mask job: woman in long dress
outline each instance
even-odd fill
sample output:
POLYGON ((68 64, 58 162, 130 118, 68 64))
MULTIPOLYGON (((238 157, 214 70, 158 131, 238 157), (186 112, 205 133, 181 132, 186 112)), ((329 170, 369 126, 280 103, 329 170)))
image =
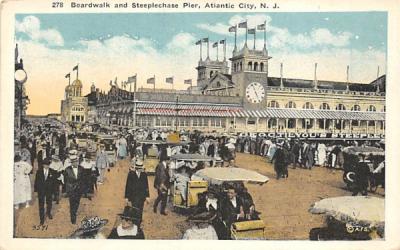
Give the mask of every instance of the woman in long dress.
POLYGON ((21 204, 25 203, 27 208, 28 206, 29 208, 29 203, 32 199, 32 195, 31 184, 29 175, 32 170, 32 166, 28 163, 22 160, 20 155, 16 155, 14 158, 14 205, 17 210, 19 208, 19 204, 21 204))
POLYGON ((125 138, 121 136, 118 141, 117 143, 118 145, 118 156, 120 159, 124 159, 127 155, 127 142, 125 138))
POLYGON ((318 155, 318 165, 321 166, 325 166, 326 159, 327 153, 327 148, 325 144, 323 143, 319 143, 317 149, 318 153, 317 157, 318 155))

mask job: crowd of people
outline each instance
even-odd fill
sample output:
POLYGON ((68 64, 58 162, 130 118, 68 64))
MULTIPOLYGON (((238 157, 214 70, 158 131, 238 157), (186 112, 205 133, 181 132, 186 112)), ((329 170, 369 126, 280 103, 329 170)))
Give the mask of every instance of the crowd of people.
MULTIPOLYGON (((22 206, 29 207, 32 197, 31 175, 34 176, 33 192, 37 193, 40 226, 44 224, 47 219, 53 219, 52 209, 53 203, 58 204, 63 197, 68 197, 71 223, 75 225, 81 198, 90 200, 97 191, 97 187, 105 182, 105 174, 114 163, 107 152, 114 149, 116 158, 120 160, 128 158, 131 162, 126 182, 125 193, 126 207, 120 217, 121 224, 113 230, 109 238, 145 238, 141 227, 144 204, 149 202, 149 184, 143 161, 148 154, 150 145, 142 142, 146 140, 166 142, 175 131, 162 131, 146 129, 110 131, 109 134, 116 137, 111 146, 100 142, 93 147, 88 146, 82 148, 77 141, 75 130, 32 125, 20 131, 15 143, 14 172, 14 205, 17 210, 22 206)), ((350 146, 350 142, 328 143, 296 139, 279 139, 256 135, 205 134, 198 131, 190 132, 180 131, 180 142, 172 146, 167 143, 159 145, 157 149, 159 162, 156 168, 153 186, 158 193, 153 205, 153 212, 167 215, 166 207, 171 184, 175 182, 175 188, 182 194, 186 194, 187 184, 193 172, 205 167, 236 167, 235 162, 237 152, 263 156, 268 162, 273 163, 277 179, 289 177, 289 166, 302 168, 311 170, 315 166, 323 166, 331 168, 344 168, 344 148, 350 146), (186 161, 180 163, 185 166, 176 166, 168 159, 175 154, 196 154, 210 157, 214 161, 197 164, 186 161)), ((220 192, 210 189, 199 197, 199 204, 190 220, 194 226, 183 235, 185 239, 200 237, 226 239, 230 237, 230 227, 233 222, 258 218, 253 200, 244 186, 229 185, 223 188, 227 190, 222 197, 220 192)), ((93 229, 104 225, 105 221, 98 218, 91 220, 92 226, 82 225, 79 232, 89 233, 93 236, 93 229)), ((365 180, 361 180, 353 194, 364 193, 365 180)), ((382 162, 373 171, 378 172, 384 169, 382 162)), ((187 197, 182 195, 182 203, 186 202, 187 197)), ((363 176, 364 172, 360 171, 358 176, 363 176)), ((364 157, 359 161, 364 162, 364 157)), ((365 164, 357 164, 365 167, 365 164)), ((374 145, 381 147, 385 145, 374 145)))

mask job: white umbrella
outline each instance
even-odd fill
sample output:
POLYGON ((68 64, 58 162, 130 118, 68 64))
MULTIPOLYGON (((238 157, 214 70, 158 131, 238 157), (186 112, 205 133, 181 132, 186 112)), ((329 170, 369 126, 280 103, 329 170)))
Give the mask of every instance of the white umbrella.
POLYGON ((354 222, 360 225, 374 227, 383 229, 385 220, 384 199, 375 197, 361 196, 344 196, 340 197, 328 198, 316 202, 310 209, 310 212, 316 214, 320 214, 324 213, 328 215, 332 216, 336 219, 343 222, 354 222))
POLYGON ((221 168, 223 167, 217 168, 207 168, 200 170, 193 174, 192 180, 204 180, 208 181, 212 184, 220 184, 224 182, 231 181, 238 181, 251 182, 261 184, 265 183, 270 179, 266 176, 262 175, 257 172, 240 168, 221 168))

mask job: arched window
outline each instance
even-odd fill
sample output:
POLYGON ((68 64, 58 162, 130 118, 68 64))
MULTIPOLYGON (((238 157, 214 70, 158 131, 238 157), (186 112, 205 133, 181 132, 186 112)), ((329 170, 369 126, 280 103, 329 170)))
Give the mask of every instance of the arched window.
POLYGON ((252 62, 249 62, 248 65, 248 70, 252 70, 252 62))
POLYGON ((276 101, 270 101, 267 106, 273 108, 279 108, 279 103, 276 101))
POLYGON ((323 110, 330 110, 330 108, 328 104, 327 103, 323 103, 320 105, 320 109, 323 110))
POLYGON ((264 72, 264 63, 260 63, 260 71, 263 72, 264 72))
POLYGON ((257 71, 258 71, 258 64, 256 61, 254 64, 254 69, 252 70, 257 71))
POLYGON ((367 110, 369 112, 376 112, 376 107, 374 105, 370 105, 367 110))
POLYGON ((346 110, 345 106, 343 104, 339 104, 336 106, 336 110, 346 110))
POLYGON ((218 86, 216 87, 221 87, 221 83, 218 81, 216 85, 218 86))
POLYGON ((289 101, 285 106, 285 108, 296 108, 296 104, 292 101, 289 101))
POLYGON ((354 105, 351 109, 351 111, 361 111, 361 107, 360 106, 356 104, 357 105, 354 105))
POLYGON ((307 102, 303 105, 303 109, 314 109, 313 105, 309 102, 307 102))

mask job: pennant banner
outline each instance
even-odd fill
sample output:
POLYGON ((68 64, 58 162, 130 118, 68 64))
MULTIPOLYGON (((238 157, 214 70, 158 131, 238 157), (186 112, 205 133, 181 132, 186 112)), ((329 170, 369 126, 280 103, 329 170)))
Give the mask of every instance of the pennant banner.
POLYGON ((237 27, 236 26, 232 26, 229 28, 229 32, 236 32, 237 27))
POLYGON ((214 42, 216 43, 213 43, 212 47, 214 48, 218 47, 218 42, 214 42))
POLYGON ((147 84, 155 84, 155 77, 150 77, 152 78, 147 79, 147 84))
POLYGON ((173 84, 173 77, 170 77, 166 78, 166 83, 167 83, 173 84))
POLYGON ((254 28, 252 29, 248 29, 248 34, 255 34, 256 33, 256 29, 254 28))
POLYGON ((202 42, 208 42, 210 40, 208 38, 204 38, 203 37, 202 42))
POLYGON ((70 73, 69 73, 64 77, 66 78, 70 78, 70 73))
POLYGON ((247 28, 247 21, 241 23, 239 23, 238 27, 241 28, 247 28))
POLYGON ((265 30, 266 28, 265 24, 262 24, 257 26, 257 30, 265 30))
POLYGON ((225 44, 225 38, 224 40, 220 40, 219 43, 221 44, 225 44))
POLYGON ((136 83, 136 80, 137 76, 136 75, 134 76, 128 77, 128 83, 136 83))
POLYGON ((195 44, 196 45, 200 45, 202 42, 202 40, 198 40, 195 44))
POLYGON ((191 86, 192 82, 192 79, 187 79, 189 80, 184 80, 184 84, 190 84, 191 86))
POLYGON ((73 69, 73 71, 78 70, 78 65, 76 65, 73 69))

